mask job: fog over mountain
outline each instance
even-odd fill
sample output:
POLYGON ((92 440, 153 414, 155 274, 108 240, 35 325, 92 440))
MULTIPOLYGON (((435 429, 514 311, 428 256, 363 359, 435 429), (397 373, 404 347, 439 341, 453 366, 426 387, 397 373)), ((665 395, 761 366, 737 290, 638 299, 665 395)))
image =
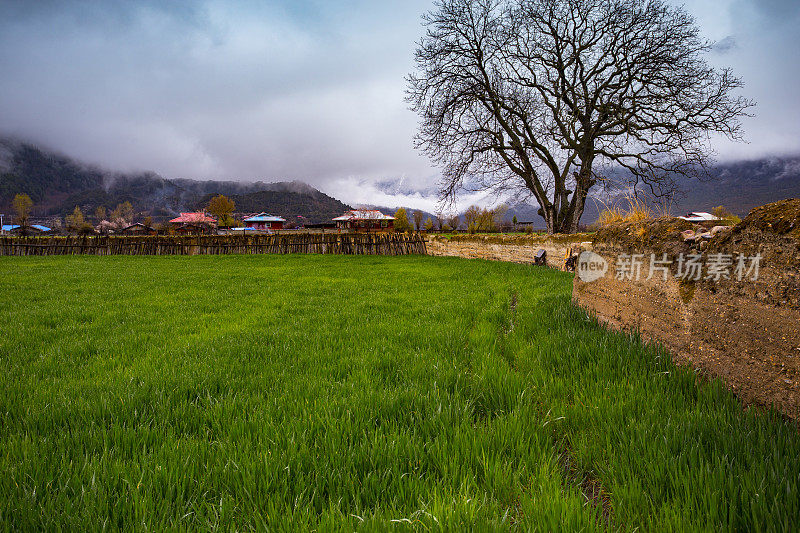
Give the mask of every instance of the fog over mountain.
MULTIPOLYGON (((202 208, 213 194, 226 194, 234 199, 240 212, 268 211, 287 217, 303 216, 310 222, 324 222, 353 207, 377 207, 388 214, 401 206, 411 210, 422 210, 426 217, 442 211, 435 188, 417 189, 407 181, 386 179, 357 185, 367 198, 380 198, 384 201, 346 202, 341 190, 321 191, 301 181, 265 180, 256 182, 168 179, 153 172, 127 173, 102 169, 18 140, 0 137, 0 211, 9 212, 13 195, 23 192, 29 194, 35 202, 35 213, 41 216, 68 214, 76 205, 89 214, 98 206, 111 207, 128 200, 140 214, 164 218, 182 211, 202 208)), ((680 192, 672 198, 671 208, 674 215, 698 209, 708 211, 722 204, 735 213, 743 216, 754 207, 786 198, 800 197, 800 155, 726 163, 713 168, 707 180, 679 180, 680 192)), ((536 227, 544 227, 544 222, 537 214, 538 207, 521 198, 511 196, 498 199, 479 192, 463 196, 460 204, 444 210, 444 215, 461 212, 471 203, 489 207, 503 200, 510 208, 506 217, 534 223, 536 227)), ((594 222, 604 203, 589 200, 582 220, 585 225, 594 222)), ((602 201, 623 203, 624 190, 604 197, 602 201)))
MULTIPOLYGON (((412 147, 418 119, 404 103, 405 75, 412 70, 415 43, 423 32, 419 16, 434 6, 433 0, 269 0, 262 2, 235 0, 104 2, 3 0, 0 9, 0 133, 29 141, 101 168, 132 175, 150 171, 166 179, 251 181, 302 181, 349 204, 420 205, 433 212, 438 169, 412 147)), ((713 141, 721 162, 800 154, 800 101, 795 94, 800 82, 800 41, 797 37, 800 3, 795 0, 696 0, 686 4, 705 36, 716 42, 710 61, 716 66, 729 66, 746 82, 742 94, 758 101, 753 117, 743 121, 749 145, 713 141)), ((458 206, 491 200, 480 194, 465 194, 458 206)))
POLYGON ((140 216, 147 215, 162 219, 173 216, 180 212, 202 209, 213 195, 224 194, 236 200, 238 212, 269 211, 277 215, 289 217, 303 216, 309 222, 325 222, 351 207, 300 181, 248 182, 177 179, 166 179, 152 172, 123 173, 106 170, 77 161, 65 155, 52 152, 14 139, 0 138, 0 210, 11 212, 11 201, 17 193, 27 193, 34 200, 34 214, 38 216, 64 216, 78 206, 88 215, 101 206, 110 209, 122 202, 130 202, 140 216))

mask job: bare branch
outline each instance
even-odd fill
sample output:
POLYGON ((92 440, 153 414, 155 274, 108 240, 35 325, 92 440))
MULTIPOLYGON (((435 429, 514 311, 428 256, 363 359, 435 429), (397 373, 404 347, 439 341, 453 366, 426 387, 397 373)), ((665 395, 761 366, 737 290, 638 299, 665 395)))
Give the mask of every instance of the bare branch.
POLYGON ((422 118, 415 145, 443 168, 440 189, 442 201, 453 200, 462 189, 500 191, 523 190, 536 199, 550 231, 574 231, 583 212, 586 196, 599 180, 593 166, 616 166, 630 171, 635 186, 645 186, 654 194, 670 194, 675 176, 700 176, 707 169, 711 155, 709 135, 716 132, 735 140, 742 140, 741 119, 754 103, 733 95, 743 84, 728 70, 713 70, 703 59, 711 46, 701 38, 693 19, 684 9, 667 4, 665 0, 441 0, 423 17, 427 30, 416 51, 417 72, 408 76, 407 102, 422 118))

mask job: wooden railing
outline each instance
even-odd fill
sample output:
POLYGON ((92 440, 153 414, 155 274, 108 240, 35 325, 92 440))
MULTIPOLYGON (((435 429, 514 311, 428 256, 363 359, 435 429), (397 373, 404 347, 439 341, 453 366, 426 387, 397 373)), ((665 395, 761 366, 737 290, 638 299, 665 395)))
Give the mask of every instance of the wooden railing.
POLYGON ((0 256, 87 255, 209 255, 232 254, 304 254, 395 255, 426 254, 426 241, 420 234, 316 234, 196 236, 132 236, 0 237, 0 256))

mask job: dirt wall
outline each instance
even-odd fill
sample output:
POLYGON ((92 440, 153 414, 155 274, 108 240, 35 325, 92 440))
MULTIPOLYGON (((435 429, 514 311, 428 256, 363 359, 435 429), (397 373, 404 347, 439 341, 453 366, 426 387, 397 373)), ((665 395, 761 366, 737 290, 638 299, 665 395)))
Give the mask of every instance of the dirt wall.
POLYGON ((665 219, 648 223, 623 225, 606 229, 595 235, 593 250, 607 262, 608 270, 599 280, 588 282, 575 275, 573 301, 616 329, 638 329, 644 337, 660 342, 673 352, 679 362, 691 365, 706 375, 721 378, 744 402, 774 407, 793 419, 800 419, 800 200, 792 200, 755 209, 742 223, 711 238, 684 242, 685 222, 665 219), (709 277, 706 269, 699 281, 679 280, 676 264, 672 266, 666 281, 660 273, 648 280, 650 253, 658 257, 700 254, 706 262, 715 254, 733 257, 729 279, 709 277), (634 253, 644 254, 646 265, 639 280, 618 279, 619 258, 634 253), (760 255, 758 278, 754 281, 752 270, 739 281, 734 268, 739 254, 748 258, 760 255))
POLYGON ((530 236, 478 235, 432 236, 427 245, 427 254, 435 256, 449 256, 523 263, 534 263, 535 256, 538 251, 544 249, 547 253, 547 267, 563 269, 565 256, 569 249, 591 249, 591 235, 584 234, 563 236, 530 236))

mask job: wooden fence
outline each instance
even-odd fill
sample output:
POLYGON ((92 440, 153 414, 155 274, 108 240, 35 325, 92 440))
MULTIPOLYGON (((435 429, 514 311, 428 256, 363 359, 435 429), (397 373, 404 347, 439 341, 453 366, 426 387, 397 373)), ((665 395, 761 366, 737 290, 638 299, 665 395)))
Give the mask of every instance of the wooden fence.
POLYGON ((209 255, 232 254, 288 254, 299 253, 369 255, 391 255, 426 254, 426 241, 421 235, 391 234, 296 234, 278 235, 179 236, 128 236, 46 237, 0 237, 0 256, 85 255, 209 255))

